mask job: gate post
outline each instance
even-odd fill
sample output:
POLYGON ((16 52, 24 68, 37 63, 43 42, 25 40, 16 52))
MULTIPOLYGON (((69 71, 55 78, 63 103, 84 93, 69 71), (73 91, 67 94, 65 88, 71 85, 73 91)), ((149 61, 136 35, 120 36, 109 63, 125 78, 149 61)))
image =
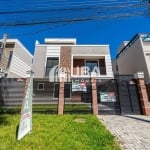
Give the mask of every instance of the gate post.
POLYGON ((97 92, 96 79, 94 78, 91 79, 92 87, 92 106, 93 114, 96 115, 98 114, 98 105, 97 96, 97 92))
POLYGON ((134 76, 137 82, 137 86, 139 94, 139 95, 141 106, 142 111, 143 115, 150 115, 150 102, 148 101, 148 97, 146 88, 144 80, 144 73, 143 72, 139 72, 134 75, 134 76))
POLYGON ((64 81, 63 77, 60 81, 59 89, 59 93, 58 106, 58 114, 61 115, 63 114, 64 108, 64 81))

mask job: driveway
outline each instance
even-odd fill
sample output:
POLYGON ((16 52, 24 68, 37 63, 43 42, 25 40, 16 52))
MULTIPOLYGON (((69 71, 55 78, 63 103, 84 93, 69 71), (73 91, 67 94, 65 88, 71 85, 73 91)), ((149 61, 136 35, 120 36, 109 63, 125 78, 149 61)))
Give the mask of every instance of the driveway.
POLYGON ((150 150, 150 116, 136 115, 98 115, 98 117, 104 124, 112 134, 116 136, 123 150, 150 150))

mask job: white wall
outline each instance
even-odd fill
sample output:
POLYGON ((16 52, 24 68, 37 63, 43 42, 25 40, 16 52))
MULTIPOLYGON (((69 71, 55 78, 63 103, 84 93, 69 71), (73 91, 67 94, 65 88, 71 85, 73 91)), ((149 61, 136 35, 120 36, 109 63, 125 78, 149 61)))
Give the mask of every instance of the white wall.
POLYGON ((111 56, 109 55, 105 55, 105 59, 106 67, 106 71, 107 75, 105 76, 109 77, 113 77, 112 64, 111 60, 111 56))
POLYGON ((145 81, 147 82, 149 80, 149 76, 147 68, 145 59, 143 50, 142 43, 141 39, 140 38, 136 40, 135 43, 134 43, 127 49, 121 54, 117 60, 118 67, 119 73, 120 74, 133 74, 139 72, 144 72, 145 76, 145 81))
POLYGON ((47 57, 59 57, 60 55, 60 46, 51 45, 45 44, 47 45, 43 44, 44 45, 40 44, 37 44, 35 48, 34 56, 33 67, 32 66, 34 73, 34 77, 37 78, 41 78, 45 77, 46 65, 47 57))
POLYGON ((12 57, 9 70, 8 72, 8 76, 6 76, 12 78, 15 77, 26 77, 26 72, 31 70, 33 56, 30 53, 20 42, 19 40, 15 40, 15 46, 14 48, 12 57))
POLYGON ((26 77, 27 73, 26 75, 26 72, 31 70, 31 66, 28 65, 14 54, 12 58, 12 62, 11 60, 12 64, 11 62, 9 71, 8 76, 8 77, 12 77, 11 78, 18 76, 16 77, 24 77, 22 78, 26 77))
POLYGON ((46 57, 59 57, 60 55, 60 46, 54 46, 50 45, 52 46, 47 45, 46 57))
POLYGON ((34 77, 37 78, 43 78, 45 75, 45 69, 46 57, 46 53, 47 49, 45 45, 44 46, 38 45, 36 45, 34 55, 33 65, 32 68, 34 73, 34 77))

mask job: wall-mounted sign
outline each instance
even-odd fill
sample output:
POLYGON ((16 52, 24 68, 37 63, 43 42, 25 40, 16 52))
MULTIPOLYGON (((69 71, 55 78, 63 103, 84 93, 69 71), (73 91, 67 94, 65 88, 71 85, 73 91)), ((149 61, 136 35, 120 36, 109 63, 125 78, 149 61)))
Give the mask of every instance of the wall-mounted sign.
POLYGON ((81 91, 86 92, 87 91, 86 82, 72 82, 72 92, 81 91))
POLYGON ((116 97, 115 92, 100 92, 100 98, 101 102, 116 102, 116 97))

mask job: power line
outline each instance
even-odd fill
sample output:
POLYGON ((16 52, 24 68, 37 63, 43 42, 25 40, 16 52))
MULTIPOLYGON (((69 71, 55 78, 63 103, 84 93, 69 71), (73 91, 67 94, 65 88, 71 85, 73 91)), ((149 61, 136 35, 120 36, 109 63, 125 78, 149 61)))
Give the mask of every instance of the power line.
POLYGON ((8 23, 0 23, 0 26, 6 26, 10 27, 15 26, 26 26, 35 25, 50 24, 55 24, 68 23, 72 22, 71 23, 87 21, 95 20, 106 19, 110 19, 129 16, 133 16, 142 15, 146 13, 142 11, 140 12, 141 11, 133 13, 132 14, 128 13, 112 15, 108 15, 98 16, 100 15, 95 16, 83 17, 65 19, 57 20, 59 19, 53 20, 46 20, 42 21, 38 20, 39 21, 26 22, 22 22, 10 23, 12 22, 8 23))
MULTIPOLYGON (((91 5, 99 5, 103 6, 107 5, 105 6, 111 5, 109 6, 116 4, 134 4, 138 3, 137 4, 143 3, 145 2, 134 1, 130 1, 128 0, 127 2, 125 1, 119 1, 118 3, 118 0, 108 0, 102 1, 98 0, 92 1, 87 1, 83 0, 85 1, 64 1, 66 2, 62 1, 52 1, 48 3, 44 1, 40 1, 40 3, 35 3, 35 2, 34 0, 32 4, 29 0, 30 4, 30 5, 29 4, 28 2, 24 7, 18 7, 22 5, 19 2, 17 10, 18 8, 21 12, 22 9, 22 11, 28 9, 26 8, 30 8, 29 6, 32 6, 31 8, 34 9, 32 8, 56 8, 60 7, 58 8, 74 7, 79 7, 91 5), (43 7, 41 7, 41 6, 45 6, 43 7), (40 6, 40 7, 37 7, 39 6, 40 6)), ((7 10, 13 9, 12 5, 14 5, 14 6, 16 10, 17 5, 17 3, 8 3, 7 1, 6 5, 2 5, 1 8, 3 11, 3 8, 7 8, 4 10, 7 10), (11 8, 9 9, 9 4, 11 8)), ((22 4, 24 4, 26 1, 24 3, 24 0, 22 4)))
MULTIPOLYGON (((120 1, 114 0, 112 1, 108 0, 100 1, 102 2, 94 0, 96 1, 87 1, 87 5, 92 3, 94 5, 84 6, 82 2, 75 3, 80 4, 79 7, 73 7, 69 8, 69 7, 62 6, 62 8, 56 9, 53 8, 49 9, 45 9, 39 10, 40 9, 24 10, 25 11, 20 10, 14 11, 0 11, 0 26, 2 27, 31 26, 35 25, 52 24, 60 24, 72 22, 77 22, 93 20, 93 18, 108 19, 108 18, 112 19, 113 17, 117 19, 118 14, 121 14, 122 16, 126 16, 126 14, 131 14, 127 16, 133 16, 133 14, 145 15, 145 14, 149 12, 150 11, 146 9, 145 4, 144 2, 134 1, 128 1, 127 5, 125 1, 120 1), (96 5, 99 4, 104 4, 104 2, 112 2, 106 5, 96 5), (109 17, 111 13, 112 17, 109 17), (100 3, 95 3, 98 2, 100 3), (36 15, 39 14, 41 15, 36 15)), ((34 0, 42 3, 44 1, 38 0, 34 0)), ((65 1, 70 4, 67 0, 62 0, 65 1)), ((55 1, 61 3, 59 2, 61 1, 57 0, 55 1)), ((46 1, 49 2, 48 0, 46 1)))
POLYGON ((4 15, 5 13, 5 15, 10 14, 18 14, 23 13, 21 14, 26 13, 34 13, 49 12, 58 12, 73 11, 78 11, 87 10, 96 9, 94 10, 98 9, 105 10, 112 9, 123 8, 127 8, 127 9, 135 7, 137 8, 141 8, 143 7, 144 9, 145 5, 146 4, 140 4, 142 5, 136 4, 126 4, 128 5, 120 4, 122 5, 118 4, 120 5, 103 6, 91 6, 87 7, 89 6, 84 7, 70 8, 53 9, 42 9, 32 10, 28 10, 12 11, 0 11, 0 15, 4 15))

